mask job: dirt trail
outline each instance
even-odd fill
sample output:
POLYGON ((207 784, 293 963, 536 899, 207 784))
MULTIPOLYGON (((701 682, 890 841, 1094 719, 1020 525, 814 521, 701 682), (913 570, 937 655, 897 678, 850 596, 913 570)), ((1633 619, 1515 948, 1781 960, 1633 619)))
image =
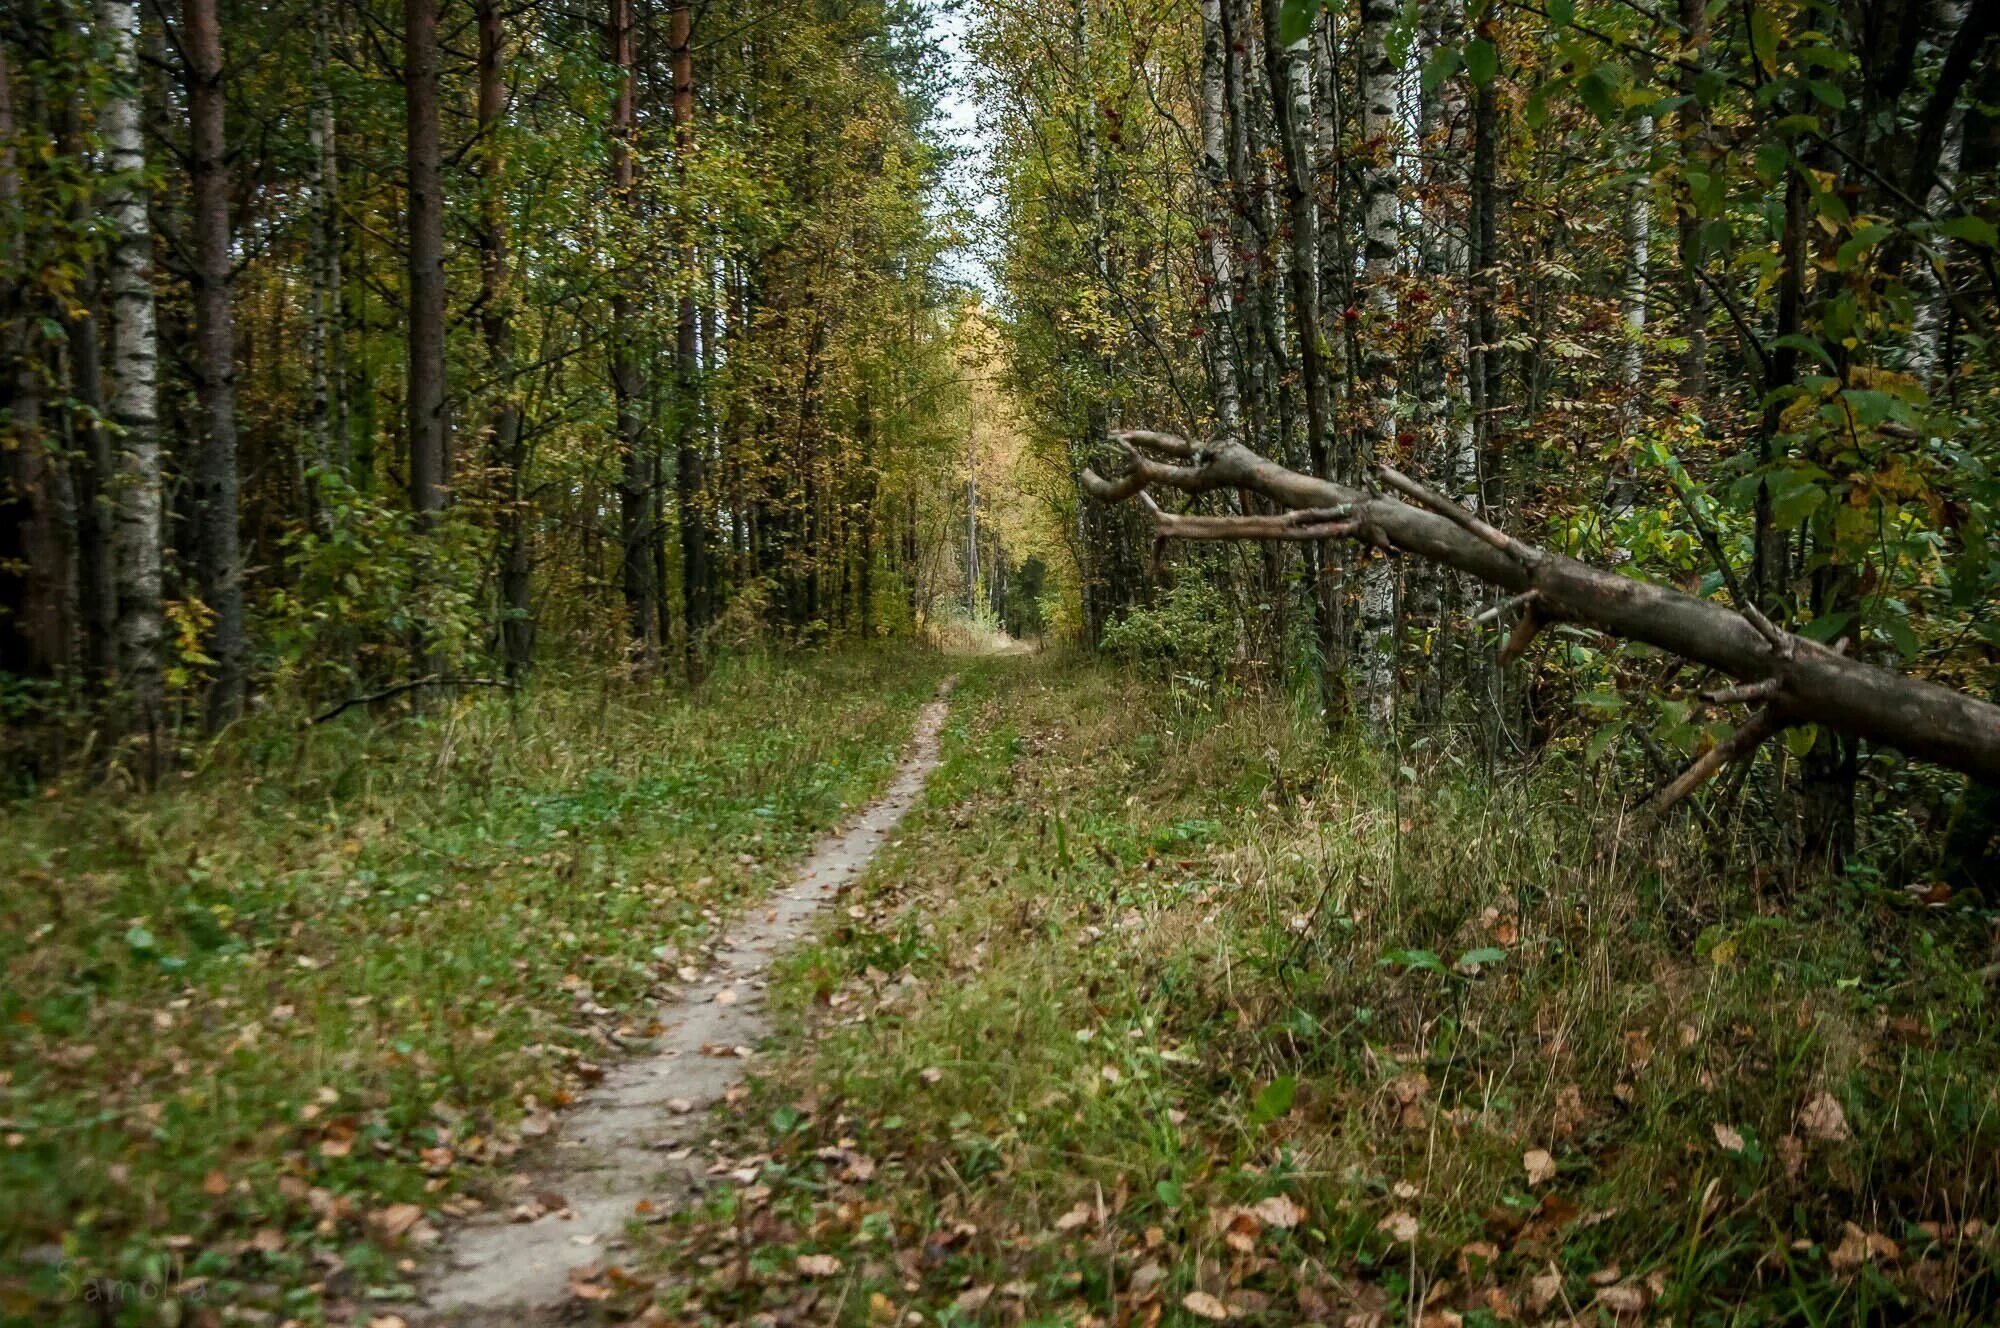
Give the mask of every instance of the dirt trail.
POLYGON ((787 887, 748 913, 715 955, 713 968, 658 1012, 666 1030, 648 1051, 617 1066, 598 1089, 564 1117, 554 1148, 524 1195, 560 1194, 574 1215, 513 1222, 504 1211, 483 1216, 450 1233, 416 1321, 438 1326, 519 1325, 538 1321, 533 1311, 558 1305, 566 1298, 569 1270, 611 1257, 641 1199, 661 1210, 699 1190, 706 1180, 703 1160, 685 1151, 699 1144, 706 1109, 742 1078, 747 1064, 732 1049, 755 1047, 770 1031, 762 977, 771 959, 866 868, 895 825, 914 803, 938 760, 938 736, 950 681, 920 713, 911 747, 889 787, 848 827, 824 838, 787 887))

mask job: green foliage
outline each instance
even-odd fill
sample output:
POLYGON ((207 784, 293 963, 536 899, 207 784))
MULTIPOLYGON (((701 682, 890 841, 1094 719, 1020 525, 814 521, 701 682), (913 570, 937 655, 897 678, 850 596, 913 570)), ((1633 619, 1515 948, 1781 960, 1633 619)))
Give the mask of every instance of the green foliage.
POLYGON ((1136 606, 1104 630, 1100 648, 1111 658, 1129 663, 1155 678, 1183 680, 1199 686, 1212 685, 1225 677, 1237 652, 1238 636, 1232 615, 1218 588, 1206 579, 1186 575, 1153 604, 1136 606))

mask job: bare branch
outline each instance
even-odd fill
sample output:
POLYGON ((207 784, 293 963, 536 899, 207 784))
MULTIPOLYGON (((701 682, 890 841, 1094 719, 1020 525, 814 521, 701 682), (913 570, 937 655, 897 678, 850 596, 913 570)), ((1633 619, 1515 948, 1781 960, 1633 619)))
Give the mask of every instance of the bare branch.
POLYGON ((1108 435, 1112 440, 1130 446, 1144 447, 1161 454, 1184 460, 1194 458, 1197 450, 1193 444, 1177 435, 1145 430, 1114 430, 1108 435))
POLYGON ((1496 623, 1512 612, 1532 604, 1539 594, 1536 590, 1530 590, 1521 594, 1510 597, 1484 610, 1472 619, 1473 624, 1482 626, 1491 623, 1496 623))
POLYGON ((1375 469, 1385 483, 1422 507, 1446 517, 1462 528, 1530 566, 1541 559, 1542 554, 1487 523, 1474 514, 1384 463, 1375 469))
POLYGON ((1776 676, 1755 682, 1699 693, 1703 700, 1719 705, 1753 701, 1768 701, 1776 697, 1782 690, 1782 680, 1776 676))
POLYGON ((1641 812, 1638 823, 1642 829, 1651 828, 1675 804, 1693 792, 1733 760, 1751 755, 1767 738, 1787 725, 1775 707, 1767 705, 1759 710, 1727 738, 1704 753, 1679 776, 1653 797, 1641 812))

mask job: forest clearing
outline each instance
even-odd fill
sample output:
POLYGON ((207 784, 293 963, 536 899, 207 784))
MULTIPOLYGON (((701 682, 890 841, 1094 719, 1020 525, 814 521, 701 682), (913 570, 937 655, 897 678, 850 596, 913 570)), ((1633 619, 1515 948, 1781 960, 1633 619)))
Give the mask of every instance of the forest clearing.
POLYGON ((1920 0, 18 0, 0 16, 0 1323, 187 1326, 924 1325, 1995 1323, 2000 1301, 2000 4, 1920 0))

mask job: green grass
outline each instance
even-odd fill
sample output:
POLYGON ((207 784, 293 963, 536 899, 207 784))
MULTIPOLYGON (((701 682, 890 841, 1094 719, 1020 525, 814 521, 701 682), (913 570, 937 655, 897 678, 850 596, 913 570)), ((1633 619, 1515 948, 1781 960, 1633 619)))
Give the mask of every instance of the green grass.
POLYGON ((2000 1216, 2000 1025, 1987 978, 1994 919, 1973 909, 1926 910, 1860 876, 1787 900, 1755 873, 1669 837, 1653 861, 1601 857, 1602 794, 1585 774, 1554 769, 1480 788, 1439 767, 1392 787, 1379 754, 1325 738, 1274 701, 1179 704, 1116 672, 1056 659, 984 665, 961 683, 929 798, 871 872, 859 909, 787 965, 779 996, 796 1054, 725 1113, 729 1150, 769 1158, 754 1188, 729 1188, 658 1238, 649 1322, 1188 1324, 1222 1306, 1243 1322, 1426 1323, 1648 1319, 1686 1324, 1992 1322, 2000 1296, 1993 1225, 2000 1216))
POLYGON ((674 690, 544 677, 516 703, 487 692, 435 707, 422 720, 383 724, 357 713, 303 733, 271 719, 246 726, 171 788, 142 795, 79 786, 0 809, 0 1319, 97 1321, 89 1280, 181 1285, 177 1294, 134 1301, 119 1322, 176 1321, 192 1306, 242 1306, 309 1320, 397 1289, 440 1212, 458 1208, 627 1041, 645 1035, 650 996, 732 907, 769 886, 810 841, 886 776, 946 662, 926 653, 877 651, 725 665, 691 701, 674 690))

